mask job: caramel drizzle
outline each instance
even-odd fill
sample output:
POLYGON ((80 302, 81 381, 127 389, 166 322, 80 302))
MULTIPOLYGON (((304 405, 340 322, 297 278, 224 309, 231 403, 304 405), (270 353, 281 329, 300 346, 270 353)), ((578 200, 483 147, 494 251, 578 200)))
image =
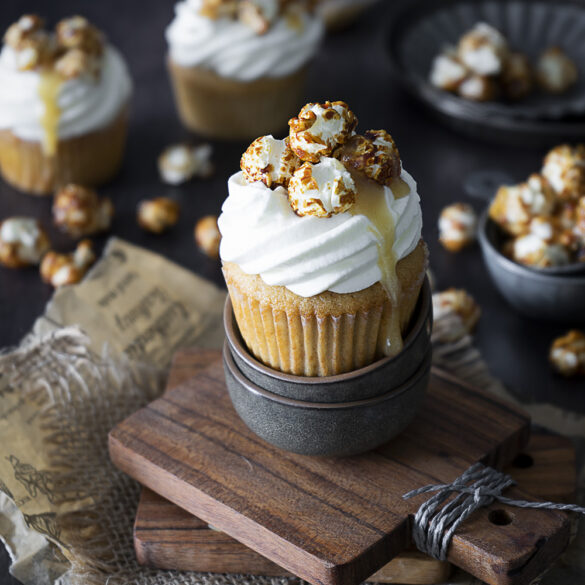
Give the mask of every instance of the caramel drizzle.
POLYGON ((48 156, 52 156, 56 155, 58 143, 58 129, 61 112, 58 103, 58 98, 60 89, 63 82, 62 78, 56 73, 50 70, 42 71, 38 91, 44 106, 44 111, 41 122, 44 132, 42 144, 43 152, 48 156))

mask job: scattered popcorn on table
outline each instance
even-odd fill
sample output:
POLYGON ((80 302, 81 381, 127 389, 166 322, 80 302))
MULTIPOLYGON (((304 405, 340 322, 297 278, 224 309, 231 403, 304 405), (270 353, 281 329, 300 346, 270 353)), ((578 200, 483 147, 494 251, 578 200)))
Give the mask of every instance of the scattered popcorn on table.
POLYGON ((69 184, 57 191, 54 198, 52 211, 55 225, 74 238, 95 234, 109 229, 114 213, 114 206, 109 198, 99 198, 95 190, 74 184, 69 184))
POLYGON ((455 203, 444 208, 441 213, 439 219, 439 240, 446 249, 453 252, 457 252, 473 243, 476 239, 477 225, 477 217, 475 212, 470 205, 463 203, 455 203))
POLYGON ((56 288, 61 286, 73 284, 80 282, 96 259, 92 242, 86 239, 81 241, 74 252, 67 254, 62 254, 52 251, 48 252, 44 257, 40 267, 40 272, 42 280, 56 288))
POLYGON ((144 229, 153 233, 160 234, 167 230, 178 222, 179 216, 179 204, 168 198, 162 197, 141 201, 138 206, 137 213, 137 220, 139 225, 144 229))
POLYGON ((194 238, 198 247, 208 256, 212 258, 219 258, 219 249, 221 238, 217 223, 217 216, 209 215, 198 220, 194 229, 194 238))
POLYGON ((176 185, 183 183, 194 177, 207 178, 211 176, 214 171, 214 167, 211 161, 212 148, 210 144, 204 144, 196 146, 192 146, 187 144, 176 144, 168 147, 162 152, 158 159, 158 165, 161 178, 165 183, 176 185))
POLYGON ((461 61, 474 73, 480 76, 495 75, 500 73, 504 67, 504 62, 508 55, 508 45, 506 40, 500 32, 486 23, 481 22, 476 25, 460 39, 457 49, 458 55, 461 61))
POLYGON ((24 217, 11 217, 0 222, 0 264, 10 268, 18 268, 38 264, 50 246, 48 236, 38 221, 32 218, 24 217))
POLYGON ((355 202, 357 193, 354 181, 349 172, 338 159, 323 157, 319 163, 315 164, 306 162, 295 172, 289 183, 288 195, 289 203, 297 215, 302 216, 310 215, 318 217, 330 217, 334 214, 345 212, 351 208, 355 202))
POLYGON ((563 93, 573 86, 577 80, 578 76, 578 71, 574 62, 558 47, 549 47, 539 58, 536 68, 536 77, 539 84, 542 89, 550 93, 559 94, 563 93))
POLYGON ((294 172, 301 164, 300 160, 290 148, 288 138, 277 140, 272 135, 260 137, 253 141, 241 157, 240 166, 247 181, 252 182, 262 181, 267 187, 273 188, 280 186, 287 188, 294 172))
POLYGON ((450 288, 442 292, 437 292, 432 294, 433 314, 435 324, 443 323, 443 326, 437 327, 433 330, 433 334, 438 341, 445 342, 454 342, 471 333, 475 327, 481 315, 481 310, 475 301, 465 290, 461 289, 450 288))
POLYGON ((316 163, 323 157, 330 157, 334 149, 348 141, 353 134, 358 121, 356 117, 345 102, 339 101, 331 102, 327 101, 323 103, 309 103, 304 106, 296 117, 289 120, 290 132, 290 147, 301 160, 316 163))
POLYGON ((585 144, 579 144, 575 146, 564 144, 556 147, 547 153, 543 163, 542 173, 548 180, 551 186, 559 198, 565 200, 576 200, 585 195, 585 144))
POLYGON ((577 375, 585 375, 585 334, 578 330, 571 330, 565 335, 554 340, 551 346, 549 354, 549 361, 555 370, 564 376, 569 377, 577 375))
POLYGON ((521 53, 511 53, 505 63, 500 80, 503 93, 506 98, 514 101, 522 99, 529 95, 534 90, 534 74, 527 57, 521 53))

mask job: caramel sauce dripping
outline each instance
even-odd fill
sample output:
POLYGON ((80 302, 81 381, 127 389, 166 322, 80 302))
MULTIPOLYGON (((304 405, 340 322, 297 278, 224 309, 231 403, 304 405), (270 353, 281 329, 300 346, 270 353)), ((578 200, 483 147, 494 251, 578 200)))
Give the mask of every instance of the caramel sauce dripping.
POLYGON ((389 186, 392 191, 396 200, 404 197, 410 194, 410 187, 406 181, 399 177, 394 177, 390 182, 389 186))
POLYGON ((58 137, 58 129, 61 112, 58 103, 58 99, 59 93, 63 80, 58 74, 51 70, 42 71, 38 91, 44 106, 44 111, 41 122, 44 132, 42 144, 44 153, 48 156, 53 156, 57 153, 58 137))
POLYGON ((290 9, 285 13, 285 21, 288 27, 294 31, 298 32, 300 34, 303 32, 304 28, 303 20, 299 11, 290 9))
MULTIPOLYGON (((357 172, 351 172, 356 185, 357 193, 356 202, 349 211, 353 215, 361 214, 366 216, 373 225, 376 231, 377 239, 382 239, 378 246, 378 265, 382 274, 381 283, 387 293, 392 308, 389 318, 382 324, 386 328, 384 344, 382 350, 385 355, 395 355, 400 352, 403 346, 403 341, 400 326, 400 304, 401 288, 396 271, 397 260, 393 248, 395 232, 394 219, 386 203, 385 191, 383 186, 357 172)), ((397 182, 396 189, 391 187, 395 198, 406 196, 411 190, 402 179, 393 179, 397 182)))

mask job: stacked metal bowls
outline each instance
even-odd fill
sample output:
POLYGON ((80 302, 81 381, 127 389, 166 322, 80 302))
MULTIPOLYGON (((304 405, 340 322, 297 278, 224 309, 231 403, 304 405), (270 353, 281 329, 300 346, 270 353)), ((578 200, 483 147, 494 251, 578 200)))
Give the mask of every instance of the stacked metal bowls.
POLYGON ((425 280, 403 349, 397 356, 383 359, 363 368, 340 375, 324 377, 302 377, 283 373, 266 366, 252 356, 240 335, 228 297, 223 315, 226 337, 223 354, 227 387, 234 407, 247 426, 264 440, 282 449, 306 455, 347 456, 365 452, 385 443, 405 429, 415 416, 423 400, 430 376, 431 350, 432 307, 430 286, 425 280))

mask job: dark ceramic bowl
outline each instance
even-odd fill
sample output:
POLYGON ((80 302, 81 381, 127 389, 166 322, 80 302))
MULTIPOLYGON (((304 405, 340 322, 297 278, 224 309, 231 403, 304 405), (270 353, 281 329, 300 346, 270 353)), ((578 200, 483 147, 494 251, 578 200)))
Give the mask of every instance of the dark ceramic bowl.
POLYGON ((253 432, 266 441, 282 449, 305 455, 334 456, 348 456, 368 451, 387 442, 404 430, 415 416, 423 400, 429 379, 431 362, 431 350, 427 354, 412 377, 400 386, 393 387, 383 394, 363 400, 344 402, 311 402, 289 398, 266 390, 250 381, 238 368, 226 340, 223 353, 226 383, 233 404, 240 417, 253 432))
POLYGON ((228 346, 238 369, 253 383, 270 392, 293 399, 311 402, 342 402, 367 399, 385 393, 392 387, 398 387, 413 375, 429 351, 432 325, 432 304, 430 287, 426 277, 421 292, 402 351, 395 357, 382 359, 370 365, 344 374, 324 377, 308 377, 285 374, 266 366, 257 360, 248 350, 241 336, 233 314, 231 303, 228 296, 224 312, 224 324, 228 346))
POLYGON ((503 255, 500 251, 505 237, 497 224, 490 219, 486 209, 480 218, 478 234, 485 264, 496 286, 509 303, 521 313, 530 317, 574 324, 585 323, 585 274, 576 272, 563 274, 553 270, 532 269, 514 262, 503 255))

